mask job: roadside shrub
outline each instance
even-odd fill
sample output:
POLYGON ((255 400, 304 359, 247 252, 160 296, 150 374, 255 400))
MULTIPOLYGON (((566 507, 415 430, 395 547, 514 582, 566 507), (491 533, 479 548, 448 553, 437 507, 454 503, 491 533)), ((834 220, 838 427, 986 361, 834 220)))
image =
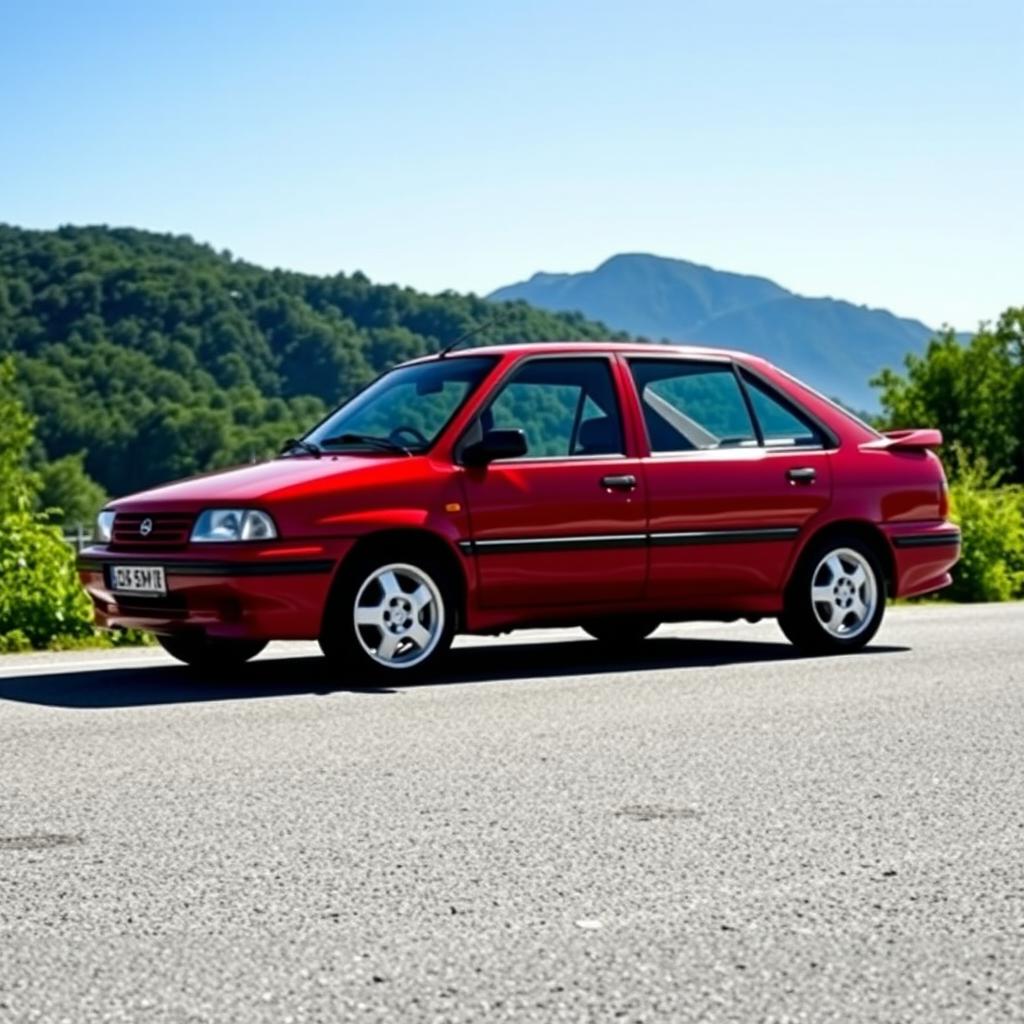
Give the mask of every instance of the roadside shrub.
POLYGON ((47 642, 47 650, 56 651, 72 651, 92 649, 110 649, 123 647, 150 646, 156 643, 155 638, 150 634, 136 630, 120 630, 109 631, 96 629, 89 635, 74 636, 59 635, 47 642))
POLYGON ((952 516, 960 526, 963 538, 962 558, 953 572, 954 582, 945 595, 958 602, 1003 601, 1024 597, 1024 488, 1017 486, 998 486, 998 478, 989 473, 984 460, 970 462, 962 451, 954 450, 953 457, 954 482, 951 486, 952 516))
POLYGON ((43 487, 43 499, 79 500, 75 516, 92 515, 103 498, 83 472, 81 457, 59 460, 40 474, 28 469, 29 454, 33 447, 34 420, 16 395, 14 363, 9 357, 0 358, 0 654, 44 647, 59 649, 87 646, 109 647, 144 642, 136 632, 109 634, 94 629, 91 604, 76 576, 74 551, 64 542, 60 528, 49 524, 63 521, 58 508, 35 514, 43 487))
POLYGON ((21 629, 15 629, 0 635, 0 653, 18 653, 28 651, 33 648, 29 639, 21 629))
POLYGON ((91 605, 77 578, 74 552, 63 540, 60 529, 45 524, 28 512, 12 512, 0 518, 0 637, 8 637, 7 644, 20 644, 23 636, 34 648, 46 647, 55 637, 82 638, 94 636, 91 605), (9 639, 16 633, 19 639, 9 639))

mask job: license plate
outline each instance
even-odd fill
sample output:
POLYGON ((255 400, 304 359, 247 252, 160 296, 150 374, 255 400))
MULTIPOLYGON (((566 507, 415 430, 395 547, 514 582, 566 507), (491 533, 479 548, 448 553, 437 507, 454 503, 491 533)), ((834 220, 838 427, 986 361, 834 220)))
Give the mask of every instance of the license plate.
POLYGON ((110 582, 112 591, 117 592, 163 596, 167 595, 164 568, 159 566, 114 566, 110 567, 110 582))

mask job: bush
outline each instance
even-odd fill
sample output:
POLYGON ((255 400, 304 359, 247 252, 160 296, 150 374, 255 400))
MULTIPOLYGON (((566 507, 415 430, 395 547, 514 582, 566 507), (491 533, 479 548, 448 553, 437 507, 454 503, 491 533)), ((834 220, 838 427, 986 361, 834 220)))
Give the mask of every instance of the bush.
POLYGON ((1017 486, 998 486, 998 478, 990 475, 983 460, 970 463, 960 450, 955 450, 953 459, 954 481, 951 487, 952 516, 960 526, 963 538, 962 558, 953 572, 954 582, 945 595, 956 601, 1003 601, 1024 597, 1024 488, 1017 486))
POLYGON ((71 636, 66 634, 56 636, 47 643, 47 649, 53 651, 73 651, 90 649, 110 649, 131 646, 150 646, 156 643, 155 639, 151 634, 131 629, 108 631, 98 629, 87 635, 71 636))
POLYGON ((28 651, 33 648, 29 639, 21 629, 15 629, 6 633, 0 634, 0 653, 18 653, 28 651))
POLYGON ((14 393, 14 363, 8 358, 0 360, 0 654, 44 647, 59 649, 87 646, 115 646, 140 642, 140 633, 103 634, 94 628, 91 602, 80 585, 75 568, 75 553, 64 541, 60 529, 46 521, 60 522, 61 514, 58 508, 35 514, 32 509, 38 505, 40 488, 51 487, 51 498, 80 500, 84 505, 75 514, 89 513, 104 499, 82 469, 82 459, 77 456, 55 462, 40 475, 28 469, 28 455, 33 446, 33 420, 14 393))
POLYGON ((82 638, 94 636, 91 604, 76 575, 74 551, 63 541, 60 529, 43 523, 29 512, 15 512, 0 518, 0 637, 6 636, 9 643, 21 643, 21 636, 36 648, 47 646, 55 637, 82 638), (21 634, 17 640, 10 639, 14 633, 21 634))

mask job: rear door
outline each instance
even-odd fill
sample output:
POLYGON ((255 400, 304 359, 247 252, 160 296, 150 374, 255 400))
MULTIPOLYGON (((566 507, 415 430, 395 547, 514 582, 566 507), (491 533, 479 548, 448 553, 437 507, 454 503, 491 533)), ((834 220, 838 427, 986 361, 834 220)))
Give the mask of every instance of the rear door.
POLYGON ((538 356, 527 358, 513 369, 463 439, 471 441, 487 430, 517 428, 525 431, 528 448, 526 457, 496 461, 483 468, 464 468, 463 478, 482 606, 510 608, 624 602, 641 597, 646 574, 645 505, 639 459, 626 455, 623 420, 609 356, 538 356))
POLYGON ((650 446, 650 455, 642 461, 649 501, 650 558, 648 596, 683 606, 710 607, 716 598, 777 592, 802 530, 828 506, 832 492, 826 438, 793 407, 752 376, 745 379, 729 360, 695 360, 636 357, 628 360, 650 446))

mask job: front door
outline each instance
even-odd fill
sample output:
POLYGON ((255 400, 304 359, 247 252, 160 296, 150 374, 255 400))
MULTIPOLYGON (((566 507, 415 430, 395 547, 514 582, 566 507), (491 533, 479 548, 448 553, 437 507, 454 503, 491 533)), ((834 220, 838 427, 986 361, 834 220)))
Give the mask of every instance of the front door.
POLYGON ((717 598, 777 594, 803 528, 830 504, 831 495, 830 466, 825 439, 812 423, 754 379, 743 380, 730 361, 635 358, 629 361, 650 443, 651 455, 642 461, 649 502, 650 559, 648 597, 683 607, 713 607, 717 598))
POLYGON ((608 357, 527 357, 512 372, 469 431, 470 436, 492 429, 523 429, 527 442, 527 455, 464 470, 463 477, 482 607, 511 608, 627 602, 641 597, 646 575, 645 504, 639 459, 627 457, 619 403, 608 357))

